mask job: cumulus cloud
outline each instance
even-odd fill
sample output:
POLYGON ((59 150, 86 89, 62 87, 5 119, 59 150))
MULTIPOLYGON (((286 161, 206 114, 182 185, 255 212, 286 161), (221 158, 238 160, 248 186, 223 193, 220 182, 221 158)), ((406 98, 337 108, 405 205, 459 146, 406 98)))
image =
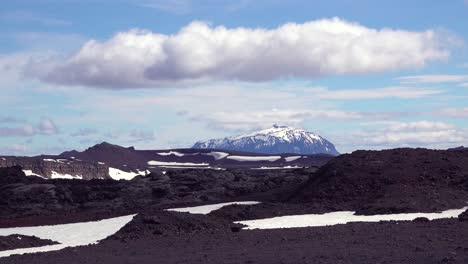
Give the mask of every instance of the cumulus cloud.
POLYGON ((24 154, 28 148, 26 144, 21 143, 19 144, 15 144, 4 147, 2 147, 2 154, 7 155, 17 155, 24 154))
POLYGON ((421 67, 430 62, 444 60, 451 55, 437 31, 429 30, 420 32, 391 29, 373 29, 337 18, 312 21, 301 24, 288 23, 274 29, 252 28, 227 28, 223 26, 214 27, 207 23, 198 21, 193 22, 172 35, 168 35, 137 29, 119 33, 106 41, 90 40, 81 49, 69 58, 32 62, 28 66, 28 74, 38 77, 44 81, 61 84, 113 88, 162 87, 196 81, 213 80, 267 81, 293 77, 307 77, 311 78, 329 75, 358 74, 391 71, 409 68, 421 67))
POLYGON ((190 12, 192 7, 192 1, 190 0, 152 0, 148 1, 148 0, 143 2, 142 6, 146 7, 153 8, 177 14, 184 14, 190 12))
POLYGON ((0 123, 24 123, 25 121, 25 120, 14 117, 8 116, 0 116, 0 123))
POLYGON ((50 119, 46 118, 42 118, 37 126, 30 125, 26 125, 15 127, 0 127, 0 137, 29 137, 37 135, 53 135, 58 133, 59 131, 54 122, 50 119))
POLYGON ((192 117, 191 120, 204 122, 211 128, 233 131, 251 131, 268 127, 276 123, 278 124, 301 127, 305 120, 315 119, 316 120, 322 119, 347 120, 370 119, 384 119, 394 115, 389 113, 371 113, 347 111, 335 110, 280 110, 274 109, 271 111, 242 112, 218 112, 206 115, 192 117))
POLYGON ((97 130, 92 128, 82 128, 77 131, 73 133, 70 134, 70 136, 75 137, 83 137, 95 135, 97 134, 97 130))
POLYGON ((153 131, 149 131, 143 130, 135 129, 131 131, 129 135, 130 139, 129 142, 147 142, 155 140, 155 134, 153 131))
POLYGON ((450 146, 466 144, 468 138, 466 129, 461 129, 451 124, 442 122, 422 121, 416 122, 388 122, 383 128, 379 129, 362 131, 354 134, 354 137, 361 141, 361 146, 369 146, 372 148, 415 147, 445 148, 450 146))
POLYGON ((37 131, 39 134, 50 135, 56 134, 58 133, 58 129, 55 124, 51 119, 46 118, 42 118, 40 121, 38 126, 37 127, 37 131))
POLYGON ((43 16, 39 14, 34 13, 25 11, 18 11, 14 12, 9 12, 0 14, 0 20, 4 22, 22 23, 28 23, 41 24, 47 26, 66 26, 71 25, 70 21, 43 16))
POLYGON ((415 76, 405 76, 396 78, 396 80, 400 81, 402 83, 409 84, 430 83, 444 83, 457 82, 461 82, 468 81, 468 75, 417 75, 415 76))
POLYGON ((0 127, 0 137, 25 137, 32 136, 36 134, 36 130, 33 126, 29 125, 24 125, 26 126, 14 127, 0 127))
POLYGON ((468 107, 464 107, 466 108, 445 108, 440 110, 435 113, 436 116, 448 117, 453 118, 468 118, 468 107))
POLYGON ((443 93, 445 91, 438 89, 423 88, 405 87, 388 87, 369 89, 357 89, 335 90, 331 90, 327 88, 322 88, 310 88, 305 90, 312 92, 320 99, 339 100, 351 100, 374 99, 394 98, 403 99, 411 99, 424 97, 443 93))

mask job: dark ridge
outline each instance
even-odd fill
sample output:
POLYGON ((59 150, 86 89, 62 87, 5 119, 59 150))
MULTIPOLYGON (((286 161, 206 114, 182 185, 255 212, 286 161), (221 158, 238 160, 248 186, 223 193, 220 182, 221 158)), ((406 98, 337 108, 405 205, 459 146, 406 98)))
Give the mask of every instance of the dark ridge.
POLYGON ((356 210, 361 214, 401 213, 419 211, 430 212, 465 207, 468 200, 468 152, 462 151, 453 151, 418 149, 394 149, 381 151, 359 151, 337 157, 321 168, 288 200, 292 202, 314 204, 338 210, 356 210))
POLYGON ((15 235, 12 235, 8 236, 0 236, 0 251, 4 251, 9 250, 24 248, 39 247, 43 246, 59 244, 60 243, 47 239, 43 239, 33 236, 15 235))
POLYGON ((467 148, 463 146, 458 146, 460 147, 450 148, 447 150, 452 151, 461 151, 468 150, 468 148, 467 148))

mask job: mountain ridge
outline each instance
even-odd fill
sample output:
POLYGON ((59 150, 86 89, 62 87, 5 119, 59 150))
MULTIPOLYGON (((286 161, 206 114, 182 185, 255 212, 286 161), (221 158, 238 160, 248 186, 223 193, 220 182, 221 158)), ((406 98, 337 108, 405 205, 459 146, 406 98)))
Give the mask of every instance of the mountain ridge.
POLYGON ((285 126, 275 125, 270 128, 247 134, 204 141, 198 141, 191 148, 198 149, 221 149, 268 154, 291 153, 298 154, 327 154, 337 156, 340 154, 331 142, 317 134, 300 129, 285 126))

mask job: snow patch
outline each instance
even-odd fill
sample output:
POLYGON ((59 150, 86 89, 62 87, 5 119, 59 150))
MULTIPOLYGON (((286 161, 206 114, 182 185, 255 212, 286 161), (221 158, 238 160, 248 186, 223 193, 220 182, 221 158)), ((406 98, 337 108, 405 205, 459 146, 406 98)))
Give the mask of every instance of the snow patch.
POLYGON ((128 172, 120 170, 115 168, 109 167, 109 175, 112 179, 117 180, 130 180, 134 178, 139 175, 143 175, 144 177, 147 173, 146 172, 150 173, 148 172, 150 171, 138 171, 138 173, 132 172, 128 172))
POLYGON ((77 175, 63 174, 53 171, 52 171, 51 175, 51 179, 83 179, 82 175, 77 175))
POLYGON ((50 162, 59 162, 57 160, 53 159, 43 159, 43 161, 50 162))
POLYGON ((157 153, 158 155, 165 156, 176 155, 174 156, 182 157, 186 155, 186 154, 175 151, 170 151, 168 152, 161 152, 157 153))
POLYGON ((6 159, 4 158, 1 159, 4 161, 6 161, 6 159))
POLYGON ((283 167, 267 167, 253 168, 251 169, 264 170, 273 170, 290 169, 295 169, 304 168, 300 166, 285 166, 283 167))
POLYGON ((148 165, 157 166, 209 166, 209 164, 207 163, 192 163, 188 162, 184 163, 178 162, 171 162, 153 161, 148 161, 148 165))
POLYGON ((229 156, 229 154, 224 152, 211 152, 209 153, 205 153, 202 155, 206 155, 211 156, 215 158, 215 160, 219 160, 224 158, 228 156, 229 156))
POLYGON ((166 210, 168 211, 181 212, 187 212, 193 214, 208 214, 213 211, 217 210, 223 207, 231 205, 253 205, 258 204, 261 202, 253 201, 246 201, 244 202, 235 202, 223 203, 207 205, 191 207, 169 209, 166 210))
POLYGON ((227 159, 229 159, 239 161, 268 161, 273 162, 278 160, 281 159, 281 156, 228 156, 227 159))
POLYGON ((6 257, 17 254, 24 254, 42 252, 56 251, 68 247, 73 247, 82 246, 90 244, 95 244, 104 239, 114 234, 118 231, 125 225, 131 221, 135 215, 126 216, 102 220, 98 221, 59 225, 29 227, 7 228, 0 229, 0 236, 7 236, 17 234, 17 235, 34 236, 44 239, 49 239, 60 243, 61 244, 38 247, 17 249, 4 251, 0 251, 0 257, 6 257))
POLYGON ((391 221, 411 221, 419 217, 425 217, 430 220, 448 218, 457 217, 466 210, 468 207, 460 209, 449 210, 437 213, 417 213, 399 214, 377 215, 364 216, 360 215, 355 215, 355 212, 349 211, 334 212, 323 214, 294 215, 255 220, 242 221, 234 222, 241 224, 248 226, 244 229, 268 229, 289 228, 310 227, 333 226, 331 225, 346 224, 352 222, 368 222, 391 221))
POLYGON ((47 178, 41 175, 35 173, 31 170, 23 170, 24 174, 27 176, 33 176, 40 177, 46 179, 47 179, 47 178))
POLYGON ((287 157, 284 159, 288 162, 291 162, 301 158, 303 156, 289 156, 291 157, 287 157))
POLYGON ((226 170, 225 168, 213 167, 207 166, 209 167, 198 166, 200 167, 183 166, 159 166, 159 168, 174 169, 204 169, 221 170, 226 170))

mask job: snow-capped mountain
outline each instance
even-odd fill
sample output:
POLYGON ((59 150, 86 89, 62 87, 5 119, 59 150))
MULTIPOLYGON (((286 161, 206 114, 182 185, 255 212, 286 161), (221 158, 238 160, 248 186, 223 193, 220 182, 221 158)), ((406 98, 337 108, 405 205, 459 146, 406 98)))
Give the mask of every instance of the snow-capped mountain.
POLYGON ((297 129, 285 126, 274 125, 270 128, 249 134, 219 139, 214 139, 203 142, 196 142, 192 148, 199 149, 220 149, 271 154, 286 153, 309 154, 318 154, 320 153, 334 155, 340 155, 333 144, 324 138, 316 134, 301 129, 297 129))

